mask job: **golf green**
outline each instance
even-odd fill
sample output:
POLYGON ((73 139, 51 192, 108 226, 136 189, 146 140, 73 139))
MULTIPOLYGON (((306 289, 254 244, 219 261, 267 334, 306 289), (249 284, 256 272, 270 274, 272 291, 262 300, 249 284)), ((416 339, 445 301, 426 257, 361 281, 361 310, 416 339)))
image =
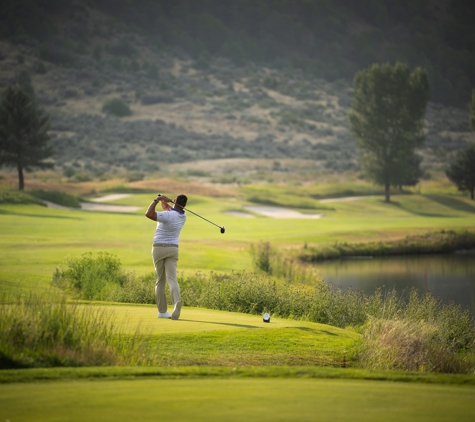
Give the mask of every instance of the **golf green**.
POLYGON ((357 380, 296 379, 168 379, 152 378, 139 380, 92 381, 86 380, 0 385, 0 420, 21 421, 122 421, 153 421, 162 420, 185 421, 333 421, 419 421, 453 421, 462 422, 475 420, 475 388, 466 386, 454 386, 357 380))

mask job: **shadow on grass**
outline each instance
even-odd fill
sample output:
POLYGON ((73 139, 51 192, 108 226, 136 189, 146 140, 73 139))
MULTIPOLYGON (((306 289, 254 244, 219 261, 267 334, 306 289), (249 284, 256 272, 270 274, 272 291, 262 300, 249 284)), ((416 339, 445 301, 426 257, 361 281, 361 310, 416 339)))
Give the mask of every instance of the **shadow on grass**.
POLYGON ((260 327, 256 326, 255 326, 243 324, 236 324, 219 322, 203 321, 193 320, 183 319, 179 319, 179 321, 193 322, 207 324, 220 325, 236 327, 243 328, 251 328, 255 329, 260 327))
POLYGON ((381 203, 392 205, 395 207, 399 208, 400 210, 405 211, 412 214, 421 216, 426 217, 447 217, 447 214, 434 213, 419 211, 415 209, 410 208, 403 206, 398 202, 394 201, 391 201, 388 203, 381 199, 381 203))
POLYGON ((21 213, 3 210, 0 210, 0 215, 12 215, 22 217, 44 218, 61 219, 63 219, 82 220, 83 219, 78 217, 62 216, 59 215, 37 214, 21 213))
POLYGON ((465 212, 470 213, 475 213, 475 201, 474 205, 468 204, 465 202, 455 198, 446 196, 438 195, 423 195, 427 198, 433 201, 457 211, 465 212))

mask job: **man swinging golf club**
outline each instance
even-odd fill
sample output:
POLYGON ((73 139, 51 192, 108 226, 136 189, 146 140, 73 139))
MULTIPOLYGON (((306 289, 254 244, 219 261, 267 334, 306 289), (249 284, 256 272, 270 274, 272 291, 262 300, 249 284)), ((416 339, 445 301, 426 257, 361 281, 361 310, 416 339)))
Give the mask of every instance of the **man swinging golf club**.
POLYGON ((150 219, 158 222, 153 240, 152 255, 156 274, 155 293, 155 298, 158 310, 158 318, 166 318, 174 320, 178 319, 180 315, 182 305, 180 295, 180 289, 177 279, 177 263, 179 255, 178 250, 180 233, 186 221, 186 216, 184 209, 187 203, 187 197, 184 195, 180 195, 173 201, 168 197, 164 195, 158 195, 153 201, 148 208, 145 216, 150 219), (172 313, 167 311, 167 303, 165 289, 165 283, 167 280, 170 290, 174 309, 172 313), (159 212, 154 209, 160 201, 163 212, 159 212), (173 208, 169 205, 173 202, 174 204, 173 208))

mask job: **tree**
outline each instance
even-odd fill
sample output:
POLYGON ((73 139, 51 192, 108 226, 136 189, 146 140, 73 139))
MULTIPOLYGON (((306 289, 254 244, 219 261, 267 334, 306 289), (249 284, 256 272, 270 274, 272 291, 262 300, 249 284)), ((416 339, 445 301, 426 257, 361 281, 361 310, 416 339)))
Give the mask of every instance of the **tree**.
POLYGON ((472 92, 472 99, 470 107, 471 109, 470 125, 473 131, 475 131, 475 88, 472 92))
POLYGON ((28 95, 17 85, 8 87, 3 91, 0 103, 0 165, 16 167, 18 171, 19 183, 19 190, 24 190, 24 170, 28 171, 32 168, 51 168, 52 164, 44 161, 52 156, 53 151, 49 141, 48 131, 49 127, 49 116, 45 114, 43 110, 39 108, 34 97, 28 95))
POLYGON ((475 180, 475 146, 472 146, 467 149, 458 153, 456 159, 446 171, 446 175, 453 183, 457 185, 459 191, 470 191, 471 199, 474 200, 475 180))
POLYGON ((388 63, 382 65, 374 64, 369 68, 356 74, 354 81, 354 100, 349 116, 350 130, 356 138, 358 147, 363 150, 362 162, 364 171, 376 183, 385 187, 385 201, 390 203, 390 186, 404 185, 408 174, 414 174, 411 163, 416 163, 417 157, 414 152, 415 148, 421 146, 424 140, 423 129, 425 109, 430 95, 429 85, 427 72, 418 67, 411 73, 407 65, 398 62, 394 67, 388 63))

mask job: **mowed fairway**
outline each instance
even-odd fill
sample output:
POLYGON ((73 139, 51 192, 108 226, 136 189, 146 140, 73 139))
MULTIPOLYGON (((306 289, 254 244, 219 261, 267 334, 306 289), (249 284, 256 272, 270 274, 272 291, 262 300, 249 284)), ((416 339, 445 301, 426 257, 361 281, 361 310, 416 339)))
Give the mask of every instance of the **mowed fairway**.
POLYGON ((274 378, 232 379, 209 378, 205 379, 162 379, 153 377, 147 379, 113 380, 80 380, 68 381, 6 384, 0 385, 0 421, 71 421, 155 421, 159 420, 188 421, 257 421, 261 422, 272 421, 385 421, 470 422, 475 419, 475 387, 397 383, 382 381, 274 378))
MULTIPOLYGON (((469 200, 462 197, 410 195, 394 196, 392 204, 384 204, 380 198, 375 197, 346 202, 325 203, 327 209, 314 211, 325 214, 323 218, 315 220, 301 219, 280 219, 268 218, 257 215, 252 218, 243 218, 227 214, 228 211, 243 209, 246 203, 238 200, 197 197, 190 196, 190 209, 226 228, 226 234, 221 234, 218 228, 191 214, 182 233, 181 242, 179 270, 188 272, 203 271, 231 272, 252 269, 252 261, 248 251, 249 244, 261 241, 269 241, 282 248, 293 248, 307 245, 385 239, 436 230, 456 228, 475 228, 475 205, 469 200)), ((152 195, 139 194, 112 203, 140 206, 144 209, 133 214, 50 209, 35 205, 0 205, 0 230, 2 237, 0 248, 0 285, 3 289, 14 290, 19 287, 35 288, 47 286, 55 269, 63 264, 68 256, 77 257, 84 253, 104 251, 117 255, 126 270, 144 274, 153 271, 150 253, 155 224, 143 216, 152 195)))

